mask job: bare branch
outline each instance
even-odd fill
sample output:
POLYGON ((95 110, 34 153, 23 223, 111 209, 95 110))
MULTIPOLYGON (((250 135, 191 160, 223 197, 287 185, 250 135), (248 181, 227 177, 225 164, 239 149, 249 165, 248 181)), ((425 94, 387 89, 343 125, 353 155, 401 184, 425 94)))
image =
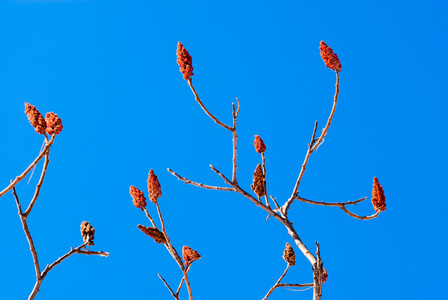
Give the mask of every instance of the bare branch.
POLYGON ((158 277, 163 281, 165 285, 169 290, 173 297, 177 300, 179 300, 178 296, 175 294, 169 285, 163 277, 159 274, 158 273, 158 277))
POLYGON ((282 275, 280 277, 275 284, 271 288, 262 300, 266 300, 279 285, 281 281, 285 276, 287 272, 289 269, 289 263, 288 263, 286 268, 282 275))
POLYGON ((177 177, 180 180, 185 182, 183 183, 189 184, 207 189, 215 190, 228 191, 235 191, 235 189, 234 188, 222 187, 206 185, 201 183, 197 183, 190 180, 186 178, 181 176, 169 168, 167 170, 173 175, 177 177))
POLYGON ((291 284, 281 283, 277 286, 280 287, 313 287, 314 285, 313 283, 305 284, 291 284))
POLYGON ((43 164, 41 175, 38 184, 36 185, 36 189, 33 197, 29 205, 24 214, 26 218, 28 216, 32 209, 40 193, 40 190, 42 186, 46 173, 46 171, 48 167, 49 161, 49 159, 50 147, 45 155, 44 166, 43 164))
POLYGON ((0 192, 0 197, 2 196, 9 191, 27 175, 30 170, 32 170, 32 169, 49 150, 53 143, 56 136, 57 135, 53 135, 52 137, 47 143, 43 150, 36 158, 27 168, 23 173, 15 178, 10 184, 10 185, 0 192))
POLYGON ((297 196, 296 195, 296 199, 301 201, 307 203, 318 205, 329 206, 334 206, 339 207, 347 205, 357 205, 357 203, 361 202, 367 199, 367 197, 364 197, 355 201, 342 202, 332 203, 325 202, 321 201, 320 202, 307 199, 297 196))
POLYGON ((355 214, 351 212, 344 206, 340 206, 341 209, 345 212, 352 217, 362 220, 369 220, 375 218, 379 215, 380 211, 378 211, 374 214, 370 216, 360 216, 355 214))
POLYGON ((267 207, 270 207, 268 198, 267 187, 266 167, 265 162, 265 157, 264 152, 261 153, 262 159, 262 166, 264 178, 265 179, 263 185, 264 183, 265 198, 265 202, 267 207))
POLYGON ((143 207, 143 211, 144 210, 146 215, 152 224, 154 228, 158 228, 157 227, 153 219, 150 215, 146 207, 143 207))
POLYGON ((238 108, 236 112, 235 109, 235 105, 236 104, 232 103, 232 107, 233 125, 232 131, 233 139, 232 137, 233 149, 233 153, 232 160, 233 164, 232 173, 232 182, 236 183, 237 181, 237 137, 238 139, 236 127, 237 125, 237 116, 240 108, 240 104, 238 99, 237 97, 238 104, 238 108))

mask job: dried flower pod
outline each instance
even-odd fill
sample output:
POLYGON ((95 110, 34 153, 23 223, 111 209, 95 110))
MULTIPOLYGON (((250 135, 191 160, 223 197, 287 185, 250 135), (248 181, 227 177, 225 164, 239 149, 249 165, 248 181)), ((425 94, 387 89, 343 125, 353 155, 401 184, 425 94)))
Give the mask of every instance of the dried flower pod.
POLYGON ((324 41, 320 41, 320 54, 327 67, 337 72, 340 72, 342 67, 338 57, 329 46, 326 45, 324 41))
POLYGON ((257 135, 255 135, 254 145, 255 149, 258 153, 262 153, 266 150, 266 146, 261 138, 257 135))
POLYGON ((292 246, 288 243, 286 243, 285 249, 283 254, 283 258, 290 266, 294 266, 295 264, 295 253, 292 246))
POLYGON ((192 263, 192 262, 201 258, 201 255, 196 251, 187 246, 183 246, 182 253, 183 258, 185 262, 184 264, 187 266, 192 263))
POLYGON ((191 76, 195 75, 194 74, 193 71, 192 62, 192 58, 179 40, 177 48, 177 62, 180 68, 180 72, 182 73, 185 80, 189 80, 191 76))
POLYGON ((258 164, 255 171, 254 170, 253 179, 253 183, 251 186, 252 190, 256 193, 258 197, 261 197, 265 195, 266 194, 265 191, 264 185, 265 177, 263 173, 262 168, 260 164, 258 164))
POLYGON ((166 243, 166 240, 164 235, 161 231, 156 228, 143 226, 144 225, 138 225, 138 227, 142 232, 151 237, 158 243, 166 243))
POLYGON ((326 282, 328 278, 328 274, 326 269, 324 268, 323 267, 322 278, 322 283, 325 283, 326 282))
POLYGON ((386 200, 383 189, 379 182, 378 181, 377 177, 374 177, 374 180, 372 194, 372 203, 375 210, 376 211, 382 212, 386 210, 386 205, 385 200, 386 200))
POLYGON ((151 169, 149 173, 148 180, 147 179, 148 185, 148 189, 150 201, 154 203, 157 203, 158 198, 162 195, 161 186, 156 175, 155 175, 153 170, 151 169))
POLYGON ((25 113, 27 116, 31 124, 34 128, 37 133, 40 134, 44 134, 47 125, 46 124, 45 120, 40 112, 32 105, 28 103, 25 103, 25 113))
POLYGON ((144 196, 143 192, 137 188, 133 186, 130 186, 130 195, 132 196, 134 205, 138 208, 142 208, 141 209, 143 212, 143 208, 146 207, 147 203, 146 204, 146 199, 144 196))
POLYGON ((46 131, 47 133, 51 135, 55 134, 55 135, 59 134, 62 130, 63 128, 62 124, 62 120, 55 114, 52 112, 50 112, 46 114, 46 116, 45 121, 47 126, 46 131))
POLYGON ((88 245, 94 245, 94 241, 93 243, 94 238, 95 230, 87 221, 83 221, 81 224, 81 233, 84 242, 88 242, 87 246, 88 245))

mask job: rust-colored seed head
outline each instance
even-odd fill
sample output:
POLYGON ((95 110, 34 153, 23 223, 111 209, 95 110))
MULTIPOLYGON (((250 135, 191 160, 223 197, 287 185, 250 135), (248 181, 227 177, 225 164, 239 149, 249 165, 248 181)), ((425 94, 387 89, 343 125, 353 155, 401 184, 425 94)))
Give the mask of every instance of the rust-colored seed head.
POLYGON ((63 128, 62 124, 62 120, 55 114, 52 112, 50 112, 46 114, 46 116, 45 121, 47 126, 46 131, 47 133, 51 135, 55 134, 55 135, 59 134, 62 130, 63 128))
POLYGON ((130 195, 132 196, 134 205, 138 208, 142 208, 141 209, 143 212, 143 208, 146 207, 147 203, 146 204, 146 199, 144 196, 143 192, 137 188, 133 186, 130 186, 130 195))
POLYGON ((143 226, 144 225, 138 225, 138 227, 142 232, 151 237, 158 243, 166 243, 166 240, 164 235, 161 231, 156 228, 143 226))
POLYGON ((83 221, 81 224, 81 233, 84 242, 88 242, 88 245, 94 245, 94 241, 93 243, 94 238, 95 230, 87 221, 83 221))
POLYGON ((265 195, 265 190, 264 185, 265 177, 263 173, 262 168, 260 164, 258 164, 255 171, 254 170, 253 179, 253 183, 251 186, 252 190, 256 193, 258 197, 261 197, 265 195))
POLYGON ((324 41, 320 41, 320 54, 327 67, 335 71, 336 72, 340 72, 342 67, 338 57, 329 46, 326 45, 324 41))
POLYGON ((379 182, 378 181, 377 177, 374 177, 374 180, 372 194, 372 203, 376 211, 382 212, 386 210, 386 205, 385 200, 386 200, 383 189, 379 182))
POLYGON ((183 246, 182 253, 183 258, 185 262, 184 264, 187 266, 192 263, 192 262, 201 258, 201 255, 196 251, 187 246, 183 246))
POLYGON ((290 266, 294 266, 295 264, 295 253, 292 246, 288 243, 286 243, 285 249, 283 254, 283 258, 290 266))
POLYGON ((325 283, 326 282, 328 278, 328 274, 326 269, 324 268, 323 267, 322 278, 322 283, 325 283))
POLYGON ((151 169, 149 173, 148 180, 147 179, 148 185, 148 189, 150 201, 154 203, 157 203, 158 198, 162 195, 161 186, 156 175, 155 175, 153 170, 151 169))
POLYGON ((46 124, 45 120, 40 112, 32 105, 28 103, 25 103, 25 113, 27 116, 31 124, 34 128, 37 133, 40 134, 44 134, 47 125, 46 124))
POLYGON ((255 149, 258 153, 262 153, 266 150, 266 146, 261 138, 257 135, 255 135, 254 145, 255 149))
POLYGON ((195 75, 194 74, 193 71, 192 62, 192 58, 181 42, 179 40, 177 48, 177 62, 180 68, 180 72, 182 73, 185 80, 189 80, 191 76, 195 75))

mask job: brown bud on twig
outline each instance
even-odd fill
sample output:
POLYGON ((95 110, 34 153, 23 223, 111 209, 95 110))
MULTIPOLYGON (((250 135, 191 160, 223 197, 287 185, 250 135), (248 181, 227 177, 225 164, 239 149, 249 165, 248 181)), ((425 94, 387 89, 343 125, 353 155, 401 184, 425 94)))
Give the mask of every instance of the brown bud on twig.
POLYGON ((257 135, 255 135, 254 145, 255 149, 258 153, 262 153, 266 150, 266 146, 261 138, 257 135))
POLYGON ((143 208, 146 207, 147 203, 146 204, 146 199, 144 196, 143 192, 137 188, 133 186, 130 186, 130 195, 132 196, 134 205, 138 208, 142 208, 141 209, 143 212, 143 208))
POLYGON ((32 105, 28 103, 25 103, 25 109, 26 107, 25 113, 27 116, 31 124, 34 128, 37 133, 40 134, 44 134, 47 125, 46 124, 45 120, 40 112, 32 105))
POLYGON ((254 170, 253 179, 253 183, 251 186, 252 190, 256 193, 258 197, 261 197, 265 195, 264 180, 265 182, 265 180, 261 165, 259 164, 258 164, 255 171, 254 170))
POLYGON ((383 189, 379 182, 378 181, 377 177, 374 177, 374 180, 372 194, 372 203, 375 210, 376 211, 382 212, 386 210, 386 205, 385 200, 386 200, 383 189))
POLYGON ((162 195, 161 186, 156 175, 155 175, 153 170, 151 169, 149 173, 148 180, 147 179, 148 185, 148 189, 150 201, 154 203, 157 203, 158 198, 162 195))
POLYGON ((286 243, 285 249, 283 254, 283 258, 290 266, 294 266, 295 264, 295 253, 292 246, 288 243, 286 243))
POLYGON ((337 72, 340 72, 342 67, 338 57, 329 46, 326 45, 324 41, 320 41, 320 54, 327 67, 337 72))
POLYGON ((328 278, 328 274, 326 269, 324 268, 323 267, 322 278, 322 283, 325 283, 326 282, 328 278))
POLYGON ((183 258, 185 262, 186 267, 187 266, 192 263, 192 262, 201 258, 201 255, 196 251, 187 246, 183 246, 182 253, 183 258))
POLYGON ((188 51, 184 48, 183 44, 179 41, 178 43, 177 52, 177 62, 180 68, 180 72, 182 73, 185 80, 189 80, 191 76, 195 75, 194 74, 193 72, 192 61, 192 57, 190 56, 188 51))
POLYGON ((51 135, 55 134, 55 135, 59 134, 62 130, 63 128, 62 124, 62 120, 55 114, 52 112, 50 112, 46 114, 46 119, 45 117, 46 125, 47 125, 46 132, 51 135))
POLYGON ((151 237, 158 243, 166 243, 166 240, 164 234, 156 228, 143 226, 144 225, 138 225, 138 227, 142 232, 151 237))
POLYGON ((93 243, 94 238, 95 230, 87 221, 83 221, 81 224, 81 233, 84 242, 88 242, 87 246, 88 245, 94 245, 94 241, 93 243))

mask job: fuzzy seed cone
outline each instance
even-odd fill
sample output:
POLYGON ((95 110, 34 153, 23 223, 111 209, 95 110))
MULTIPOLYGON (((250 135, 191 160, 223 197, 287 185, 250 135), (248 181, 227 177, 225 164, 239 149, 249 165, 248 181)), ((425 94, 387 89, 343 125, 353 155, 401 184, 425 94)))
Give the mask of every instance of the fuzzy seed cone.
POLYGON ((47 133, 51 135, 55 134, 55 135, 59 134, 62 130, 63 128, 62 124, 62 120, 55 114, 52 112, 48 113, 46 115, 45 121, 47 126, 46 131, 47 133))
POLYGON ((383 189, 378 180, 375 176, 374 179, 372 194, 372 203, 375 210, 375 211, 379 211, 382 212, 386 210, 386 205, 385 200, 386 200, 383 189))
POLYGON ((89 241, 88 245, 94 245, 94 241, 93 243, 94 238, 95 230, 87 221, 83 221, 81 224, 81 234, 83 238, 84 243, 85 242, 89 241))
POLYGON ((326 45, 324 41, 320 41, 320 54, 327 67, 335 71, 336 72, 340 72, 342 67, 338 57, 329 46, 326 45))
POLYGON ((40 134, 44 134, 47 125, 46 124, 45 120, 40 112, 32 105, 28 103, 25 103, 25 113, 27 116, 31 124, 34 128, 37 133, 40 134))
POLYGON ((295 264, 295 253, 292 246, 288 243, 286 243, 285 249, 283 254, 283 258, 290 266, 294 266, 295 264))
POLYGON ((326 269, 324 268, 323 267, 322 279, 322 283, 325 283, 326 282, 328 278, 328 274, 326 269))
POLYGON ((161 186, 156 175, 155 175, 153 170, 151 169, 149 173, 148 180, 147 179, 148 185, 148 189, 150 201, 154 203, 157 203, 158 198, 162 195, 161 186))
POLYGON ((192 58, 184 47, 181 42, 178 42, 177 53, 177 62, 180 68, 180 72, 182 73, 185 80, 189 80, 191 76, 195 75, 194 74, 193 71, 192 62, 192 58))
POLYGON ((264 183, 265 179, 262 169, 261 165, 259 164, 258 164, 255 171, 254 170, 253 179, 253 183, 251 186, 252 190, 257 194, 257 196, 261 198, 261 197, 265 195, 264 183))
POLYGON ((261 138, 257 135, 255 135, 254 145, 255 149, 258 153, 262 153, 266 150, 266 146, 261 138))
POLYGON ((138 227, 142 232, 151 237, 159 244, 162 243, 166 244, 166 240, 164 234, 156 228, 143 226, 144 225, 138 225, 138 227))
POLYGON ((130 195, 132 196, 134 205, 138 208, 142 208, 141 209, 143 212, 143 208, 146 207, 147 203, 146 204, 146 199, 144 196, 143 192, 137 188, 133 186, 130 186, 130 195))
POLYGON ((187 266, 192 263, 192 262, 201 258, 201 255, 196 251, 187 246, 183 246, 182 253, 183 258, 185 262, 184 264, 187 266))

